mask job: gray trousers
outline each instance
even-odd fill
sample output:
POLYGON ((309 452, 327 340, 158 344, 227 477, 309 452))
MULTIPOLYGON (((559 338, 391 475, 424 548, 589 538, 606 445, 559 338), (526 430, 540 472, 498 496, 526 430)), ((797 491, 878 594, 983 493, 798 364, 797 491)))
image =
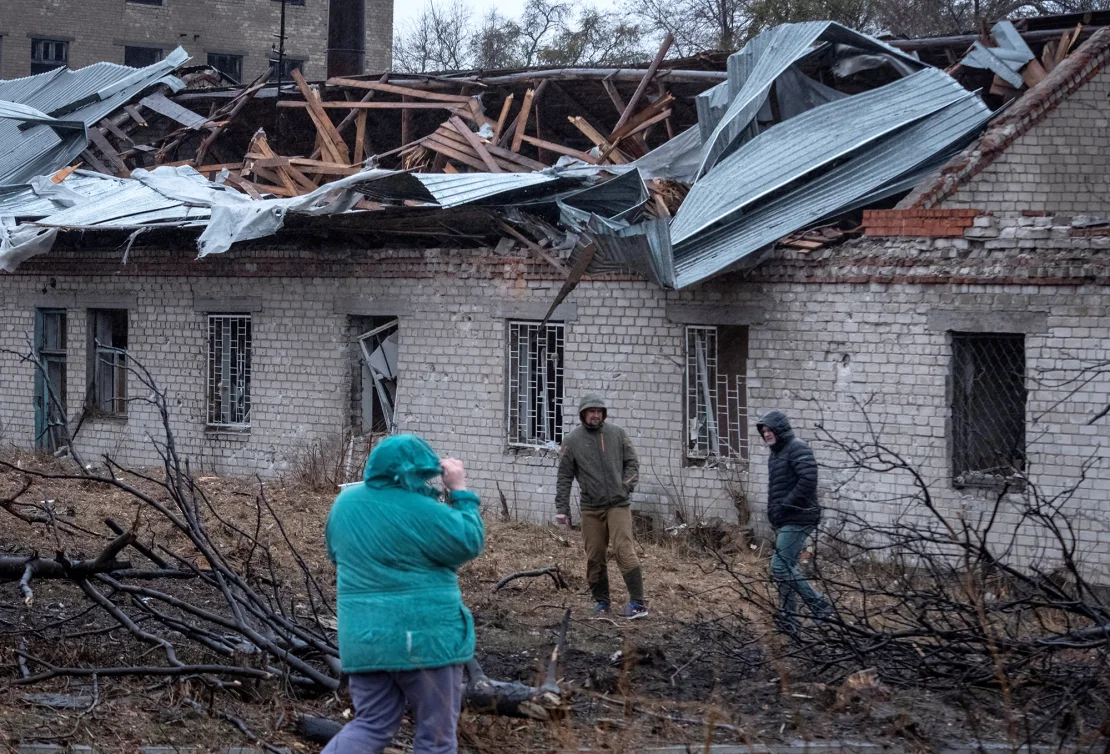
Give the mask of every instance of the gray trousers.
POLYGON ((457 754, 457 721, 461 705, 463 665, 450 665, 445 667, 407 671, 355 674, 349 675, 349 687, 356 715, 327 745, 320 754, 380 754, 392 740, 400 725, 407 702, 415 717, 415 732, 413 754, 457 754))

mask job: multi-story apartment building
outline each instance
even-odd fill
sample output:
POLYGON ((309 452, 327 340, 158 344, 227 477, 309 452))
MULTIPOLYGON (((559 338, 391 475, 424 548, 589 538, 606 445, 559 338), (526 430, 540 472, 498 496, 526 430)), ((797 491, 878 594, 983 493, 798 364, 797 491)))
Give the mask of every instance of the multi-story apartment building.
MULTIPOLYGON (((209 63, 237 81, 251 80, 276 62, 283 1, 279 0, 39 0, 30 3, 19 0, 0 0, 0 79, 16 78, 66 65, 75 69, 101 60, 137 66, 148 65, 180 45, 189 52, 194 63, 209 63)), ((285 68, 299 67, 308 78, 390 68, 394 0, 285 0, 285 68)))

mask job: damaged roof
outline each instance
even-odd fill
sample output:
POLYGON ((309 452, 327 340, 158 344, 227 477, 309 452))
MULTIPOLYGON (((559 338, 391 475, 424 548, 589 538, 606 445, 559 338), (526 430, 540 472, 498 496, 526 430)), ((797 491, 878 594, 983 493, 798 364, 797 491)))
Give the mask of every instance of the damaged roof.
POLYGON ((942 71, 904 50, 906 42, 878 40, 829 21, 770 27, 726 59, 711 55, 659 65, 667 44, 651 67, 618 69, 558 69, 338 78, 313 86, 299 76, 279 90, 263 78, 239 88, 210 88, 212 77, 184 65, 183 51, 143 70, 105 64, 0 83, 0 168, 0 269, 11 270, 27 257, 47 251, 58 234, 77 229, 142 231, 166 227, 197 227, 199 255, 224 252, 238 242, 279 232, 289 214, 305 215, 362 233, 398 234, 402 216, 405 234, 468 242, 503 237, 548 261, 562 275, 632 271, 661 286, 681 289, 754 262, 778 240, 910 193, 923 207, 944 197, 1005 139, 990 135, 1038 102, 1060 96, 1110 48, 1110 29, 1098 30, 1074 53, 1081 29, 1063 31, 1060 40, 1027 42, 1015 25, 1003 21, 970 48, 961 63, 942 71), (472 207, 465 230, 439 215, 472 207), (954 168, 968 143, 980 146, 954 168), (999 107, 1010 103, 1009 112, 989 123, 999 107))

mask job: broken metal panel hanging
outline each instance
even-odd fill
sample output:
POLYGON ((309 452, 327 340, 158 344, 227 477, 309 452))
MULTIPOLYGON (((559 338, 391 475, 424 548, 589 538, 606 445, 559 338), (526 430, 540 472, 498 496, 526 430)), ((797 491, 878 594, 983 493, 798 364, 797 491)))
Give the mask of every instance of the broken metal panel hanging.
POLYGON ((728 269, 790 233, 841 213, 862 199, 889 186, 904 176, 915 174, 962 147, 979 132, 991 115, 990 111, 974 93, 966 93, 962 99, 906 128, 830 170, 823 175, 758 208, 749 214, 740 215, 708 232, 699 233, 675 248, 675 288, 687 287, 728 269))
POLYGON ((693 187, 677 214, 672 225, 672 238, 677 245, 744 210, 750 205, 831 164, 909 124, 967 96, 967 92, 951 77, 937 69, 927 69, 878 89, 815 108, 770 129, 732 154, 693 187))

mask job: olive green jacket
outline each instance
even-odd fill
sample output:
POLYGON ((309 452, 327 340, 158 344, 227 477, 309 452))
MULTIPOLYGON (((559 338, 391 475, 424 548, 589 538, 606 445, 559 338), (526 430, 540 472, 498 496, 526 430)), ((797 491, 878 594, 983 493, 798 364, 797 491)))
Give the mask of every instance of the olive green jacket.
POLYGON ((582 510, 598 510, 629 505, 629 498, 639 480, 639 462, 628 433, 617 425, 604 421, 597 430, 581 425, 564 438, 561 449, 556 490, 556 511, 561 514, 569 514, 572 483, 576 478, 579 485, 582 510))

